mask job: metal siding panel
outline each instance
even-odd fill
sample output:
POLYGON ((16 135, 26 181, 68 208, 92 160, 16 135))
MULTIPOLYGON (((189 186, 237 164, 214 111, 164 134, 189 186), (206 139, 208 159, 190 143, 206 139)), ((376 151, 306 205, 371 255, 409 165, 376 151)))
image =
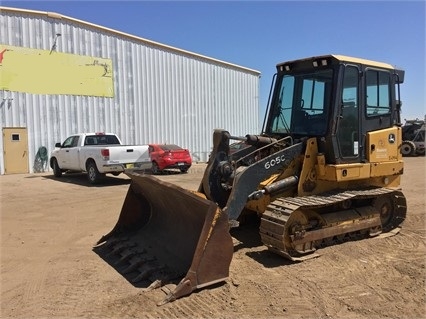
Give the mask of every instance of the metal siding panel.
POLYGON ((147 48, 138 46, 137 50, 139 53, 139 58, 135 67, 138 71, 139 75, 138 90, 140 94, 139 105, 140 114, 138 120, 139 125, 141 126, 140 133, 140 139, 136 142, 142 144, 146 143, 144 139, 148 137, 149 131, 149 123, 145 116, 149 110, 147 106, 148 102, 146 93, 147 91, 147 86, 146 75, 147 63, 146 54, 147 48))
POLYGON ((141 109, 138 106, 138 101, 140 101, 140 91, 136 84, 140 81, 140 76, 139 69, 134 67, 140 59, 139 54, 137 49, 133 42, 130 45, 130 50, 132 59, 129 68, 132 77, 130 86, 132 90, 132 98, 134 101, 134 117, 132 120, 132 124, 135 130, 134 135, 135 143, 138 144, 141 136, 140 131, 141 127, 136 123, 139 123, 140 117, 140 113, 141 109))

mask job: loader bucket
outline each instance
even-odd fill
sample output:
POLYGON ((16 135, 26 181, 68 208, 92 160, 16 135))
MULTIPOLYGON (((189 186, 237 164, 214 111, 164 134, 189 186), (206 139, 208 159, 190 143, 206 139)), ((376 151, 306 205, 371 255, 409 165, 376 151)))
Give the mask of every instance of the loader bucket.
POLYGON ((138 273, 133 281, 147 280, 154 283, 181 279, 175 289, 168 294, 162 304, 192 293, 196 289, 211 285, 218 282, 226 280, 229 275, 229 267, 233 252, 233 243, 229 232, 228 217, 215 203, 206 199, 202 194, 190 191, 148 175, 143 175, 136 172, 126 172, 131 181, 118 221, 112 231, 100 239, 97 247, 107 247, 110 255, 117 255, 115 264, 118 271, 127 274, 133 272, 138 273))

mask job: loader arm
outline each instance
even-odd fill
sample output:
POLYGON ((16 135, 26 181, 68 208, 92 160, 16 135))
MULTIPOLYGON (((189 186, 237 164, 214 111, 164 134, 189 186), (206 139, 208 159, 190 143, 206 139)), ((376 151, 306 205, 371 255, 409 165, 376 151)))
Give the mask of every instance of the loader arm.
MULTIPOLYGON (((286 169, 294 159, 302 154, 305 146, 303 142, 292 145, 273 153, 261 159, 249 166, 238 170, 235 164, 230 161, 229 152, 229 141, 231 137, 228 131, 222 130, 215 130, 213 137, 213 149, 201 183, 199 188, 199 192, 204 193, 208 199, 217 203, 227 215, 232 225, 238 225, 236 221, 240 215, 249 198, 258 191, 258 186, 270 176, 286 169)), ((295 176, 292 180, 292 184, 297 183, 299 172, 294 172, 295 176)), ((268 138, 271 142, 271 144, 280 142, 268 138)))

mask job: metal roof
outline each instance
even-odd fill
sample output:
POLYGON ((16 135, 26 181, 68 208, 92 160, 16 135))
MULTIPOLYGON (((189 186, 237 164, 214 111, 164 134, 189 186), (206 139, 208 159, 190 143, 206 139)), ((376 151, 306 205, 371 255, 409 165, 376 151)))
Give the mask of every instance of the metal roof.
POLYGON ((77 23, 81 24, 85 26, 89 26, 100 30, 110 32, 116 35, 122 36, 130 39, 138 41, 143 42, 147 44, 179 53, 188 55, 192 57, 206 60, 234 68, 239 69, 259 75, 262 73, 260 71, 244 67, 239 65, 216 59, 210 57, 174 47, 140 37, 116 30, 70 17, 60 14, 53 12, 40 11, 0 6, 0 12, 4 11, 45 16, 50 18, 62 20, 66 20, 70 22, 77 23))

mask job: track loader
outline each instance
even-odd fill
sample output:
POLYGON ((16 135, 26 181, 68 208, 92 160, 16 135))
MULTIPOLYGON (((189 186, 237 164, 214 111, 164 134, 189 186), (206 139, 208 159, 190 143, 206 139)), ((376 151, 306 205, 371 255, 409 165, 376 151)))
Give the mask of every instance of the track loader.
POLYGON ((350 240, 396 233, 406 216, 406 200, 399 187, 404 165, 400 149, 402 143, 400 113, 401 106, 399 85, 404 81, 404 71, 384 63, 337 55, 324 55, 278 64, 271 88, 271 94, 261 134, 247 135, 243 137, 233 136, 226 130, 216 129, 213 134, 213 148, 198 190, 190 191, 137 172, 128 172, 131 183, 116 226, 98 241, 97 249, 101 256, 111 256, 110 262, 124 275, 131 275, 134 283, 146 281, 145 288, 149 290, 174 281, 177 285, 159 305, 190 294, 195 290, 227 280, 234 247, 230 230, 242 223, 248 212, 254 212, 260 219, 259 233, 263 244, 272 252, 294 261, 299 261, 316 256, 317 249, 323 246, 350 240), (249 145, 231 154, 228 146, 236 139, 249 145))

